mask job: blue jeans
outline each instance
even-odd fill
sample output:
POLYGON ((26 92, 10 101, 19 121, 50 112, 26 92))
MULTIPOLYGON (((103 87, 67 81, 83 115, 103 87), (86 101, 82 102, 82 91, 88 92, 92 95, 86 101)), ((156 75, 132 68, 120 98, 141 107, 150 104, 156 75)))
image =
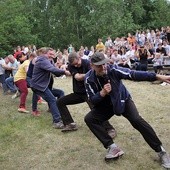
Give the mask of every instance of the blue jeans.
MULTIPOLYGON (((32 111, 36 111, 37 109, 37 102, 39 98, 37 94, 33 91, 32 100, 32 111)), ((55 98, 56 96, 57 98, 58 99, 64 96, 64 91, 62 90, 53 88, 51 91, 55 98)), ((48 103, 48 105, 50 109, 50 105, 48 103)))
POLYGON ((51 91, 54 96, 58 98, 56 99, 58 99, 64 96, 64 91, 60 89, 55 89, 54 87, 51 91))
MULTIPOLYGON (((64 96, 64 91, 60 89, 55 89, 54 87, 51 91, 54 96, 58 98, 56 99, 58 99, 64 96)), ((49 103, 48 106, 50 109, 49 103)), ((34 100, 36 100, 35 98, 34 100)))
POLYGON ((5 81, 5 74, 1 74, 3 75, 0 75, 0 83, 2 83, 3 92, 5 92, 7 89, 5 81))
POLYGON ((9 88, 11 92, 16 92, 17 90, 17 88, 14 83, 14 78, 13 77, 9 77, 7 78, 6 78, 5 82, 7 86, 8 90, 9 88))
POLYGON ((36 89, 32 88, 33 92, 35 92, 35 94, 42 97, 48 104, 50 108, 51 113, 53 118, 53 123, 56 123, 60 121, 61 119, 61 117, 56 103, 56 99, 54 95, 52 93, 50 89, 48 88, 43 92, 36 89))
POLYGON ((39 97, 33 90, 32 99, 32 111, 37 111, 37 104, 39 97))
MULTIPOLYGON (((37 109, 37 102, 39 98, 37 94, 33 91, 32 100, 32 111, 36 111, 37 109)), ((52 89, 51 91, 55 98, 56 96, 57 98, 58 99, 64 96, 64 91, 59 89, 52 89)), ((48 104, 49 109, 50 107, 49 102, 48 104)))
MULTIPOLYGON (((37 102, 39 98, 37 94, 32 90, 33 91, 32 98, 32 111, 37 111, 37 102)), ((27 75, 26 79, 28 88, 30 87, 31 83, 31 77, 28 77, 27 75)))

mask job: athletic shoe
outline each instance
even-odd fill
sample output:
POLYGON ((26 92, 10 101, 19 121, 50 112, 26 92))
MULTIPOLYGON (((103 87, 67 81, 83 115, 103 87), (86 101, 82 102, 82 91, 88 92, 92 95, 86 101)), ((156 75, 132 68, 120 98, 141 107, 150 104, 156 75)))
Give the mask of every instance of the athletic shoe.
POLYGON ((164 82, 159 85, 163 86, 170 85, 169 83, 164 82))
POLYGON ((18 108, 18 112, 23 113, 29 113, 29 111, 24 108, 18 108))
POLYGON ((38 116, 36 117, 40 116, 40 113, 37 109, 36 111, 32 111, 32 115, 34 116, 38 116))
POLYGON ((10 98, 14 99, 20 96, 20 93, 17 89, 17 92, 10 98))
POLYGON ((115 146, 117 147, 110 147, 108 150, 108 152, 105 157, 105 161, 107 161, 118 158, 124 154, 123 149, 122 151, 119 147, 115 146))
POLYGON ((61 131, 63 132, 76 131, 78 129, 76 125, 76 123, 72 122, 74 123, 71 123, 65 126, 64 127, 61 131))
POLYGON ((39 99, 37 103, 40 104, 47 104, 47 102, 41 99, 39 99))
POLYGON ((56 123, 53 123, 53 128, 58 129, 62 129, 64 126, 63 122, 61 121, 60 121, 56 123))
POLYGON ((170 168, 170 158, 169 153, 168 155, 165 151, 161 151, 163 152, 158 153, 158 155, 161 161, 163 167, 166 168, 170 168))
POLYGON ((61 75, 61 79, 65 79, 66 77, 64 74, 62 77, 61 75))

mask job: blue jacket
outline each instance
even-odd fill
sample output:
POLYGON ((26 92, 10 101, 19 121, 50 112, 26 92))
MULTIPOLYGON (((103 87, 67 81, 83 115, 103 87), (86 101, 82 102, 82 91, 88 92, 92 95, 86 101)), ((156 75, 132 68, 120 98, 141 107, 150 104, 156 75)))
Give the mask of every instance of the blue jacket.
POLYGON ((31 87, 33 88, 44 92, 48 87, 49 83, 50 83, 51 73, 57 75, 55 76, 59 76, 65 74, 65 71, 63 70, 61 70, 55 67, 56 66, 52 63, 51 62, 47 57, 43 56, 38 56, 34 66, 33 73, 31 81, 31 87))
MULTIPOLYGON (((123 84, 121 80, 122 79, 134 80, 139 81, 152 81, 156 80, 156 74, 142 71, 137 71, 131 70, 127 68, 119 67, 115 65, 108 65, 107 70, 107 74, 111 84, 112 89, 109 95, 110 95, 111 101, 113 106, 113 110, 116 115, 121 115, 125 110, 125 102, 130 96, 130 94, 126 88, 123 84)), ((101 102, 102 101, 104 97, 103 98, 100 94, 100 90, 97 83, 97 77, 94 70, 90 70, 87 74, 86 72, 85 81, 85 85, 87 94, 90 101, 94 106, 101 102)))

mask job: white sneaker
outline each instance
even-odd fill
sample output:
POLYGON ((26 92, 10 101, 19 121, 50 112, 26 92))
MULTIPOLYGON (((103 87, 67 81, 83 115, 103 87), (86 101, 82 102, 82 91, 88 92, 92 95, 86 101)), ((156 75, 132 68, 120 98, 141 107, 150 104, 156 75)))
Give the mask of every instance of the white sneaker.
POLYGON ((17 89, 17 92, 10 98, 14 99, 20 96, 20 93, 17 89))
POLYGON ((61 79, 65 79, 66 77, 64 74, 62 77, 61 75, 61 79))
POLYGON ((169 154, 163 151, 158 154, 158 155, 160 158, 161 163, 163 167, 169 169, 170 167, 170 158, 169 154))
POLYGON ((159 85, 163 86, 166 86, 167 84, 168 83, 164 82, 159 85))
POLYGON ((23 113, 29 113, 29 111, 24 108, 18 108, 18 112, 23 113))

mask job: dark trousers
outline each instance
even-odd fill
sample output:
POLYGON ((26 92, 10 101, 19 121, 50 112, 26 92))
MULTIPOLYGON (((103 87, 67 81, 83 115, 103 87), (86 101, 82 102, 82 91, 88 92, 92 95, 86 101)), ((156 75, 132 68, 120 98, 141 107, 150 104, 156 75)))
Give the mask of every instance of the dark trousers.
POLYGON ((143 71, 147 71, 148 69, 148 64, 146 63, 147 64, 141 63, 139 61, 139 64, 136 69, 137 70, 143 71))
MULTIPOLYGON (((140 116, 138 111, 134 103, 130 97, 126 102, 125 111, 122 115, 129 120, 129 121, 134 128, 139 131, 145 140, 151 148, 157 152, 159 152, 161 151, 161 147, 160 147, 162 144, 152 127, 140 116)), ((113 142, 112 138, 108 135, 105 129, 103 128, 102 123, 107 120, 108 120, 114 115, 112 105, 106 108, 100 109, 95 108, 91 111, 85 116, 85 121, 87 125, 93 133, 101 142, 104 146, 106 148, 112 144, 113 142)))
MULTIPOLYGON (((67 107, 67 105, 73 105, 86 102, 89 106, 91 110, 93 107, 91 103, 89 102, 86 94, 82 94, 72 93, 70 94, 69 94, 58 99, 57 101, 57 105, 60 112, 61 118, 62 116, 62 120, 65 126, 66 125, 67 125, 74 122, 74 121, 67 107)), ((113 127, 108 121, 109 120, 107 120, 102 123, 102 125, 107 131, 114 128, 113 127)))

